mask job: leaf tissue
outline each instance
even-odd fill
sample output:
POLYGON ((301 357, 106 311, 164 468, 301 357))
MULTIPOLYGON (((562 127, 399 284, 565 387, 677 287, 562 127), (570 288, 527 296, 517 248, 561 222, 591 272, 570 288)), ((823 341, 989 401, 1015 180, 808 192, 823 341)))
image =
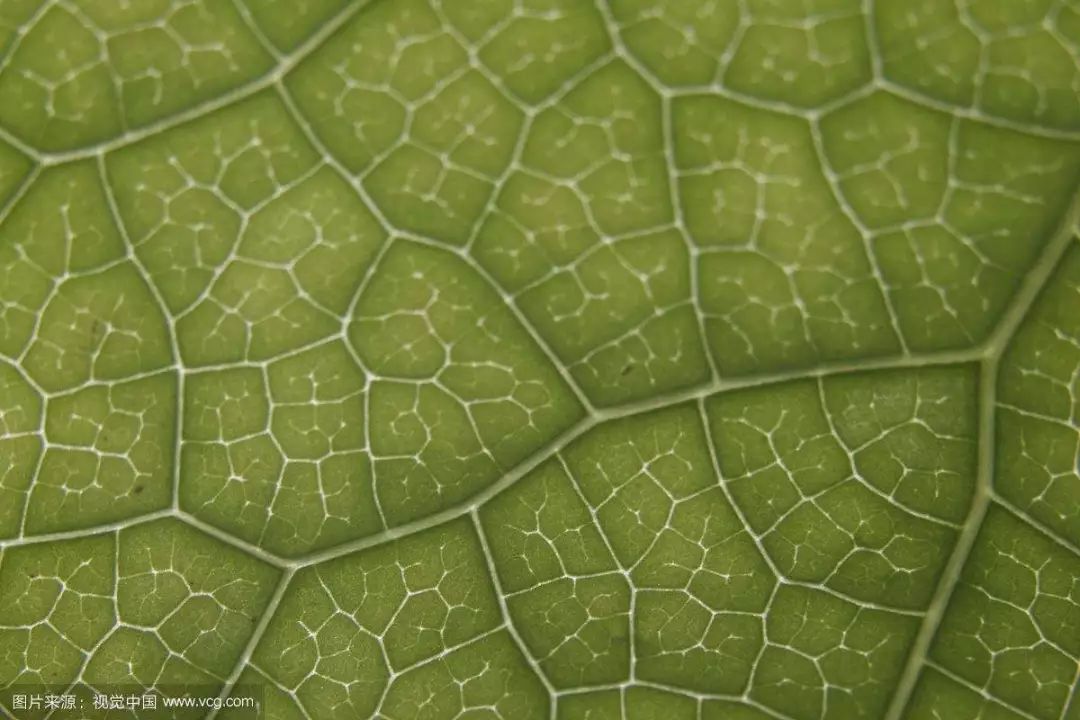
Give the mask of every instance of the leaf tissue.
POLYGON ((525 720, 1080 720, 1080 0, 0 0, 0 716, 25 719, 525 720), (116 694, 159 705, 94 706, 116 694))

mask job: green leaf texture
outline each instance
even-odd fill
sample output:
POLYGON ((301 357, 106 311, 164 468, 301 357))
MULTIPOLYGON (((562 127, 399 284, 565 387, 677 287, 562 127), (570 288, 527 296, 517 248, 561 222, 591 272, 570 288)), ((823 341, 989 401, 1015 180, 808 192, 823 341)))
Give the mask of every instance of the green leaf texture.
MULTIPOLYGON (((1080 720, 1080 1, 1070 0, 0 0, 0 714, 20 718, 140 718, 138 712, 16 708, 16 693, 189 692, 224 701, 255 689, 266 720, 1080 720)), ((241 719, 255 716, 226 708, 160 710, 153 717, 241 719)))

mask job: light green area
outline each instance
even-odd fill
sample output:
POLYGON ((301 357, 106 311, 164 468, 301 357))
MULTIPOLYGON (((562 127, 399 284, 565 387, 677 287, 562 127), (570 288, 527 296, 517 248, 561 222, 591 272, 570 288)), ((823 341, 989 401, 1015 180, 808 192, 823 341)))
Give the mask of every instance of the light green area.
POLYGON ((312 35, 326 27, 346 9, 360 8, 367 4, 366 0, 273 0, 243 0, 243 5, 251 15, 260 31, 281 52, 295 51, 299 44, 311 41, 312 35))
POLYGON ((104 192, 92 163, 84 162, 45 171, 11 209, 0 229, 0 276, 5 298, 0 308, 0 354, 16 361, 30 353, 25 362, 26 371, 50 390, 67 389, 90 380, 155 369, 168 362, 165 322, 130 264, 124 261, 124 249, 117 229, 110 216, 104 192))
MULTIPOLYGON (((125 148, 109 156, 107 165, 119 212, 135 252, 173 315, 184 361, 195 366, 272 355, 297 342, 332 331, 331 319, 309 300, 295 297, 301 289, 299 264, 307 249, 325 253, 336 244, 374 242, 365 234, 359 237, 346 219, 323 247, 310 248, 322 227, 330 225, 328 204, 341 204, 341 192, 327 174, 310 176, 318 159, 278 99, 264 93, 239 104, 125 148), (243 230, 263 226, 264 231, 249 241, 243 230), (283 208, 275 207, 275 199, 287 197, 293 201, 283 208), (276 236, 265 227, 283 231, 287 222, 290 233, 276 236), (287 272, 291 260, 297 263, 296 274, 287 272), (301 222, 311 227, 306 241, 301 222), (261 290, 250 294, 251 285, 261 290)), ((367 219, 368 214, 360 207, 341 210, 367 219)), ((356 258, 362 261, 366 253, 357 247, 356 258)))
POLYGON ((932 0, 883 0, 876 4, 874 29, 887 78, 911 90, 957 107, 969 107, 985 115, 1055 128, 1074 129, 1080 126, 1080 67, 1075 50, 1080 39, 1080 8, 1073 2, 1060 3, 1042 0, 1003 3, 987 0, 955 3, 932 0))
MULTIPOLYGON (((1080 9, 1075 0, 946 1, 774 0, 355 0, 0 0, 0 716, 44 720, 49 710, 15 708, 16 692, 104 692, 255 696, 271 720, 1080 720, 1080 246, 1070 238, 1080 174, 1080 9)), ((214 718, 249 720, 253 713, 231 708, 214 718)), ((130 710, 77 716, 141 718, 130 710)))
POLYGON ((41 439, 35 433, 42 424, 42 401, 33 388, 20 374, 16 368, 0 361, 0 450, 0 538, 17 537, 22 518, 22 512, 42 447, 41 439))
POLYGON ((871 59, 859 0, 812 0, 796 3, 779 0, 749 0, 740 4, 699 0, 673 3, 660 0, 616 0, 611 4, 620 34, 629 49, 658 80, 672 87, 721 85, 748 96, 811 107, 840 98, 871 81, 871 59))
POLYGON ((558 708, 558 720, 598 720, 602 718, 624 718, 628 720, 694 720, 697 716, 697 703, 689 697, 652 688, 632 687, 622 692, 615 690, 599 691, 570 695, 560 700, 558 708))
POLYGON ((304 569, 294 580, 253 659, 255 666, 296 698, 308 714, 329 719, 375 716, 384 705, 410 717, 425 700, 454 704, 454 693, 426 695, 427 689, 450 683, 461 673, 475 681, 480 695, 506 691, 487 700, 521 706, 517 694, 535 694, 532 678, 500 633, 491 634, 501 621, 477 535, 467 521, 457 521, 405 539, 304 569), (515 687, 502 686, 499 679, 520 678, 515 687))
POLYGON ((493 290, 466 263, 447 251, 400 239, 389 250, 359 299, 347 339, 370 371, 379 376, 370 389, 371 452, 375 459, 376 491, 388 522, 394 524, 421 517, 470 497, 581 417, 581 407, 561 378, 493 290))
POLYGON ((0 60, 6 59, 13 47, 14 42, 20 33, 20 29, 24 27, 33 16, 35 11, 41 4, 40 0, 9 0, 0 7, 0 60))
POLYGON ((0 343, 5 391, 3 432, 0 436, 0 489, 5 499, 0 525, 4 536, 15 536, 20 529, 35 533, 90 527, 167 506, 171 496, 176 410, 176 372, 160 372, 173 361, 165 318, 136 266, 127 258, 94 166, 85 162, 45 171, 13 208, 0 229, 0 271, 4 296, 0 309, 0 343))
MULTIPOLYGON (((1080 660, 1080 604, 1076 603, 1080 579, 1080 561, 1075 552, 1061 546, 995 503, 988 512, 930 652, 930 658, 976 689, 1030 716, 1041 718, 1076 718, 1075 692, 1077 667, 1080 660), (1073 709, 1066 715, 1071 697, 1073 709)), ((926 692, 930 699, 959 690, 945 686, 926 692)))
POLYGON ((44 428, 45 449, 28 501, 25 520, 26 532, 36 533, 85 528, 163 508, 171 499, 174 461, 176 373, 162 373, 138 380, 92 387, 50 399, 46 409, 44 428))
POLYGON ((352 172, 364 174, 364 186, 389 219, 402 228, 457 245, 465 242, 494 189, 494 183, 507 166, 520 128, 521 112, 483 73, 468 69, 466 49, 443 29, 447 22, 441 8, 433 8, 426 2, 377 3, 370 11, 347 26, 289 77, 290 87, 306 116, 320 118, 313 127, 329 148, 352 172), (383 25, 394 25, 398 37, 386 36, 383 25), (420 72, 405 71, 418 62, 426 68, 420 72))
POLYGON ((814 147, 810 128, 799 119, 750 108, 709 94, 682 97, 674 104, 675 161, 678 173, 678 192, 688 230, 699 252, 699 306, 713 355, 722 374, 733 375, 811 365, 824 361, 867 357, 895 353, 899 344, 864 240, 832 194, 814 147))
POLYGON ((923 674, 913 696, 909 711, 909 717, 918 718, 950 717, 959 720, 1018 720, 1025 717, 987 698, 978 692, 954 680, 934 669, 928 669, 923 674))
POLYGON ((181 461, 181 507, 234 535, 288 557, 375 532, 384 527, 373 499, 373 485, 364 420, 364 377, 340 340, 319 347, 273 362, 265 373, 252 369, 210 371, 190 376, 185 385, 185 420, 181 461))
POLYGON ((879 92, 827 115, 820 125, 825 158, 837 177, 841 195, 871 234, 870 246, 908 346, 919 351, 969 346, 986 338, 1023 277, 1035 262, 1071 200, 1080 170, 1080 144, 1051 141, 955 118, 879 92))
POLYGON ((0 565, 0 592, 5 610, 0 625, 5 651, 2 662, 4 687, 19 683, 65 686, 78 675, 86 653, 91 651, 113 628, 116 616, 116 579, 113 571, 116 552, 115 536, 100 535, 71 541, 31 546, 5 552, 0 565))
MULTIPOLYGON (((166 0, 148 0, 136 3, 38 3, 32 23, 20 37, 11 39, 0 76, 0 94, 6 99, 0 107, 0 124, 33 146, 49 151, 64 150, 104 141, 212 99, 269 70, 272 62, 232 3, 196 0, 173 3, 166 0)), ((29 3, 16 2, 15 14, 29 3)))
POLYGON ((11 146, 4 142, 0 142, 0 207, 4 207, 17 189, 26 178, 32 166, 31 160, 11 146))
POLYGON ((51 295, 36 322, 30 346, 24 361, 27 372, 43 388, 49 391, 72 389, 90 382, 110 381, 163 368, 171 361, 165 321, 143 279, 130 263, 123 262, 108 269, 63 281, 51 295))
MULTIPOLYGON (((234 687, 233 696, 257 697, 259 704, 257 711, 262 713, 261 720, 305 720, 305 716, 296 700, 286 692, 274 684, 261 673, 249 667, 243 671, 234 687)), ((226 720, 251 720, 252 709, 234 707, 222 710, 218 716, 226 720)))
POLYGON ((573 481, 558 463, 551 461, 488 504, 483 511, 484 524, 507 599, 509 611, 531 652, 540 660, 541 666, 557 687, 573 687, 623 681, 629 678, 630 588, 587 508, 576 492, 573 481))
POLYGON ((572 89, 557 105, 539 114, 525 142, 520 169, 509 177, 477 239, 476 257, 516 301, 531 323, 569 367, 586 392, 599 404, 616 404, 700 383, 710 373, 690 300, 689 264, 685 239, 670 226, 673 219, 658 96, 630 67, 618 60, 601 68, 572 89))
POLYGON ((448 653, 426 665, 418 667, 404 674, 389 687, 383 707, 384 717, 405 720, 422 720, 428 717, 456 717, 483 716, 529 720, 543 720, 549 716, 545 706, 551 701, 506 631, 500 632, 448 653))
POLYGON ((519 137, 523 116, 521 105, 541 101, 573 77, 580 67, 604 52, 607 42, 594 9, 571 0, 531 0, 523 5, 501 0, 476 5, 408 0, 377 3, 342 29, 289 76, 288 87, 319 138, 349 170, 362 178, 363 186, 388 219, 399 228, 457 246, 468 242, 509 165, 519 137))
POLYGON ((845 595, 893 607, 919 609, 927 606, 970 503, 975 471, 974 369, 949 368, 862 374, 719 395, 708 404, 722 475, 751 528, 761 534, 762 544, 780 571, 798 580, 823 584, 845 595))
POLYGON ((90 706, 90 695, 119 687, 155 688, 162 694, 180 694, 187 685, 206 695, 217 694, 251 635, 255 620, 264 612, 279 575, 277 570, 176 520, 164 520, 79 539, 30 545, 7 551, 0 560, 0 632, 5 650, 0 660, 4 693, 35 686, 78 695, 90 706))
POLYGON ((1080 247, 1073 243, 1005 353, 999 378, 999 408, 997 417, 1001 439, 996 448, 995 489, 1015 506, 1028 513, 1074 547, 1080 544, 1080 504, 1075 501, 1080 490, 1080 314, 1080 247))
POLYGON ((774 599, 766 624, 766 646, 759 660, 760 670, 755 676, 751 695, 761 703, 790 717, 808 720, 819 717, 880 717, 917 626, 917 620, 876 610, 860 609, 855 605, 828 595, 806 590, 781 588, 774 599))
MULTIPOLYGON (((848 562, 833 561, 831 578, 806 578, 780 558, 771 566, 761 551, 770 552, 769 535, 744 522, 719 484, 699 411, 691 404, 602 424, 488 503, 480 513, 510 615, 532 657, 556 688, 579 688, 621 682, 636 678, 675 688, 749 697, 789 717, 879 717, 918 621, 889 611, 859 608, 858 600, 888 588, 890 603, 905 605, 904 575, 922 578, 923 596, 933 589, 941 559, 928 571, 910 562, 922 528, 906 516, 908 541, 871 546, 872 526, 854 536, 849 519, 821 517, 815 538, 796 540, 799 555, 821 550, 852 557, 848 562), (785 580, 811 580, 838 587, 834 596, 804 585, 777 584, 776 569, 785 580), (853 539, 864 542, 863 552, 852 552, 853 539), (887 568, 890 557, 909 566, 887 568)), ((870 376, 857 385, 835 389, 847 433, 875 434, 881 421, 912 410, 916 380, 898 377, 886 391, 872 392, 885 383, 870 376)), ((559 713, 568 717, 609 717, 623 706, 617 692, 566 696, 559 701, 559 713)), ((956 420, 937 408, 926 411, 927 422, 952 420, 960 433, 972 418, 956 420)), ((848 513, 897 523, 886 508, 865 512, 856 506, 848 513)), ((881 442, 902 446, 902 427, 881 442)), ((919 438, 922 452, 930 452, 935 438, 919 438)), ((674 711, 687 696, 662 703, 674 711)), ((933 540, 947 545, 953 535, 943 532, 933 540)), ((648 704, 623 698, 632 708, 648 704)), ((737 438, 748 452, 758 449, 737 438)))

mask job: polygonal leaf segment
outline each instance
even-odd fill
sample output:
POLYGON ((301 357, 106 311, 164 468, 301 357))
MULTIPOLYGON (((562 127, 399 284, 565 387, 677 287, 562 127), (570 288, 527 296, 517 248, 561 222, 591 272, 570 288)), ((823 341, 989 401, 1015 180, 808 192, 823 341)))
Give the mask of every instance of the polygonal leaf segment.
POLYGON ((476 240, 475 255, 506 292, 511 293, 533 326, 547 340, 591 398, 599 404, 616 404, 700 383, 708 377, 709 369, 691 300, 690 271, 686 243, 680 230, 674 227, 661 124, 661 106, 655 92, 623 62, 615 61, 595 71, 535 119, 523 150, 520 168, 510 175, 476 240))
POLYGON ((1080 546, 1080 506, 1074 501, 1080 489, 1080 323, 1077 310, 1080 305, 1080 246, 1073 243, 1005 353, 999 379, 997 420, 1002 441, 997 444, 995 490, 1013 506, 1028 514, 1073 548, 1080 546))
POLYGON ((563 380, 474 268, 431 247, 388 239, 385 225, 367 208, 348 178, 320 162, 282 101, 267 93, 112 153, 106 163, 119 214, 142 270, 171 314, 181 362, 188 367, 213 368, 185 378, 179 506, 202 519, 283 556, 301 555, 441 511, 494 483, 500 469, 511 467, 577 419, 581 409, 563 380), (426 287, 427 297, 409 295, 426 287), (431 277, 416 275, 425 266, 431 277))
MULTIPOLYGON (((6 99, 0 108, 0 123, 29 144, 44 150, 65 150, 109 139, 135 127, 143 126, 213 98, 259 75, 271 67, 271 59, 247 26, 233 4, 199 0, 152 0, 135 4, 84 2, 41 3, 20 19, 17 32, 4 52, 0 75, 0 94, 6 99)), ((17 16, 21 5, 30 8, 31 3, 15 2, 17 16)))
POLYGON ((358 0, 350 4, 347 0, 260 0, 242 0, 244 4, 264 36, 280 51, 289 51, 294 49, 327 24, 334 21, 348 5, 359 9, 367 4, 367 0, 358 0))
POLYGON ((975 374, 972 368, 935 369, 845 376, 716 396, 709 405, 721 471, 748 524, 762 536, 762 545, 781 571, 796 579, 820 583, 857 599, 918 610, 927 606, 970 504, 975 472, 975 374))
POLYGON ((886 77, 910 89, 958 107, 968 107, 991 115, 1049 127, 1076 130, 1080 124, 1080 65, 1076 61, 1080 30, 1080 8, 1075 3, 1040 0, 1001 4, 988 0, 944 4, 933 0, 882 0, 875 9, 875 27, 886 77))
POLYGON ((982 341, 993 328, 1019 283, 1040 255, 1056 221, 1068 206, 1080 169, 1080 147, 966 121, 879 92, 826 115, 820 125, 826 165, 835 174, 841 196, 867 236, 907 345, 914 350, 932 350, 963 346, 982 341))
POLYGON ((130 527, 117 532, 8 549, 0 560, 0 635, 4 640, 2 697, 9 708, 12 694, 30 692, 74 693, 89 706, 91 694, 121 687, 139 693, 152 688, 194 688, 205 696, 219 693, 266 607, 279 575, 277 570, 176 520, 163 520, 130 527))
POLYGON ((30 534, 92 527, 159 509, 169 505, 172 489, 177 394, 175 373, 161 373, 137 380, 106 385, 96 385, 73 393, 50 398, 47 406, 44 432, 45 448, 27 503, 23 529, 30 534))
POLYGON ((993 504, 983 524, 932 647, 928 666, 941 668, 950 681, 938 680, 935 689, 926 691, 932 702, 941 702, 940 696, 963 695, 968 688, 989 696, 1027 715, 1040 718, 1065 718, 1076 689, 1077 667, 1080 656, 1080 604, 1076 589, 1080 586, 1080 559, 999 506, 993 504))
POLYGON ((723 375, 744 375, 765 368, 775 370, 857 357, 863 358, 896 353, 900 342, 864 239, 832 193, 814 147, 811 128, 797 118, 756 110, 710 94, 678 97, 673 110, 678 191, 689 233, 698 250, 699 308, 718 369, 723 375))
POLYGON ((191 375, 185 384, 185 425, 181 459, 180 504, 187 511, 247 541, 284 556, 296 555, 384 529, 373 496, 374 489, 365 433, 364 400, 365 378, 340 340, 328 346, 320 346, 271 363, 265 370, 247 369, 212 371, 191 375))
POLYGON ((296 576, 254 656, 252 665, 280 686, 307 714, 324 718, 376 717, 381 713, 405 712, 411 717, 410 705, 444 704, 437 715, 453 717, 455 701, 466 704, 455 711, 460 713, 476 700, 435 691, 438 686, 451 685, 461 672, 482 688, 487 702, 522 708, 521 694, 535 696, 537 683, 500 626, 501 620, 479 542, 469 522, 458 521, 369 550, 306 568, 296 576))
POLYGON ((4 207, 12 195, 28 175, 32 167, 32 161, 7 143, 0 142, 0 207, 4 207))
MULTIPOLYGON (((585 687, 641 682, 748 700, 790 717, 878 717, 885 707, 919 622, 916 610, 925 608, 955 537, 954 524, 907 507, 905 502, 934 504, 941 514, 965 514, 970 493, 947 498, 954 485, 970 487, 974 450, 974 373, 968 368, 854 375, 805 395, 802 383, 718 396, 707 403, 720 457, 732 456, 735 466, 721 462, 719 482, 699 408, 687 404, 604 424, 581 438, 481 508, 482 523, 511 619, 537 668, 559 692, 559 706, 586 708, 585 687), (775 468, 797 500, 785 506, 772 499, 779 522, 760 515, 770 501, 738 492, 739 486, 769 486, 767 477, 739 480, 752 467, 775 468), (917 465, 928 454, 955 455, 955 466, 937 478, 917 465), (782 398, 772 417, 794 417, 796 425, 768 425, 770 413, 756 398, 782 398), (839 423, 827 424, 821 401, 839 423)), ((598 704, 620 701, 617 695, 595 697, 598 704)))
POLYGON ((797 4, 773 0, 752 0, 740 3, 706 2, 668 3, 657 0, 614 0, 612 10, 627 48, 662 82, 673 87, 694 87, 723 86, 737 92, 800 106, 815 107, 845 95, 869 82, 872 76, 870 52, 859 0, 813 0, 797 4))
POLYGON ((521 106, 542 101, 608 47, 595 10, 586 4, 557 0, 531 0, 527 2, 490 2, 478 7, 422 0, 377 3, 304 62, 286 83, 318 136, 351 173, 355 173, 386 216, 400 228, 451 244, 462 245, 470 239, 515 151, 524 114, 521 106))
MULTIPOLYGON (((326 176, 313 176, 318 158, 279 102, 271 95, 261 94, 213 115, 145 140, 109 156, 107 165, 119 212, 136 253, 175 319, 182 357, 191 366, 267 357, 282 351, 281 343, 300 343, 329 323, 311 303, 294 297, 302 290, 299 261, 306 246, 298 223, 305 218, 315 233, 328 225, 327 197, 319 198, 317 189, 341 193, 326 176), (275 238, 264 233, 267 224, 289 233, 275 238), (286 199, 288 210, 275 212, 274 199, 286 199), (247 241, 244 230, 264 230, 247 241), (290 219, 296 224, 282 227, 290 219)), ((349 233, 328 237, 329 242, 345 242, 349 233)))
POLYGON ((446 251, 410 241, 394 241, 359 299, 347 334, 361 361, 378 377, 370 389, 371 452, 375 458, 377 494, 388 523, 395 524, 425 516, 466 499, 494 481, 500 472, 517 464, 580 417, 581 407, 562 379, 495 293, 464 261, 446 251))
POLYGON ((14 366, 0 362, 0 451, 0 538, 18 536, 22 519, 22 512, 42 447, 39 431, 42 417, 42 401, 30 383, 25 380, 14 366))

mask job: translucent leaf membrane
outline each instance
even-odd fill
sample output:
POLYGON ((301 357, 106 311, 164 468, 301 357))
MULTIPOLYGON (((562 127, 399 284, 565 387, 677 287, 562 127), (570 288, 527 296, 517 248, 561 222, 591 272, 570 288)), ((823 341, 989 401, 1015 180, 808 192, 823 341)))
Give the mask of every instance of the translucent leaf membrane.
POLYGON ((273 62, 233 4, 194 0, 175 2, 160 0, 134 4, 91 2, 52 4, 16 1, 10 13, 17 15, 15 32, 6 44, 0 81, 0 93, 5 97, 0 122, 24 141, 46 151, 66 150, 110 139, 134 128, 139 128, 216 97, 267 71, 273 62))
MULTIPOLYGON (((0 1, 0 715, 39 720, 106 715, 21 707, 19 694, 102 694, 258 698, 258 716, 278 720, 609 720, 1080 720, 1080 248, 1075 239, 1080 154, 1080 8, 1072 0, 1011 2, 541 0, 0 1)), ((250 709, 164 711, 162 717, 250 719, 250 709)))
POLYGON ((80 696, 89 708, 92 693, 111 694, 122 685, 128 694, 156 688, 194 689, 208 696, 217 695, 249 639, 257 619, 264 612, 280 571, 180 522, 169 519, 135 525, 119 531, 6 549, 0 569, 0 592, 5 610, 0 624, 5 650, 2 665, 6 686, 37 688, 37 692, 80 696))
POLYGON ((1076 312, 1080 291, 1080 249, 1073 243, 1002 358, 997 417, 1003 441, 997 446, 996 464, 998 469, 995 489, 1017 509, 1030 516, 1072 547, 1080 546, 1080 508, 1073 500, 1080 489, 1080 440, 1076 432, 1080 419, 1080 329, 1076 312))
POLYGON ((1040 0, 1002 5, 985 0, 967 3, 905 2, 890 0, 877 7, 875 23, 885 76, 906 88, 949 104, 1025 123, 1075 130, 1080 122, 1080 66, 1076 61, 1077 42, 1080 38, 1080 9, 1073 3, 1057 3, 1040 0))

